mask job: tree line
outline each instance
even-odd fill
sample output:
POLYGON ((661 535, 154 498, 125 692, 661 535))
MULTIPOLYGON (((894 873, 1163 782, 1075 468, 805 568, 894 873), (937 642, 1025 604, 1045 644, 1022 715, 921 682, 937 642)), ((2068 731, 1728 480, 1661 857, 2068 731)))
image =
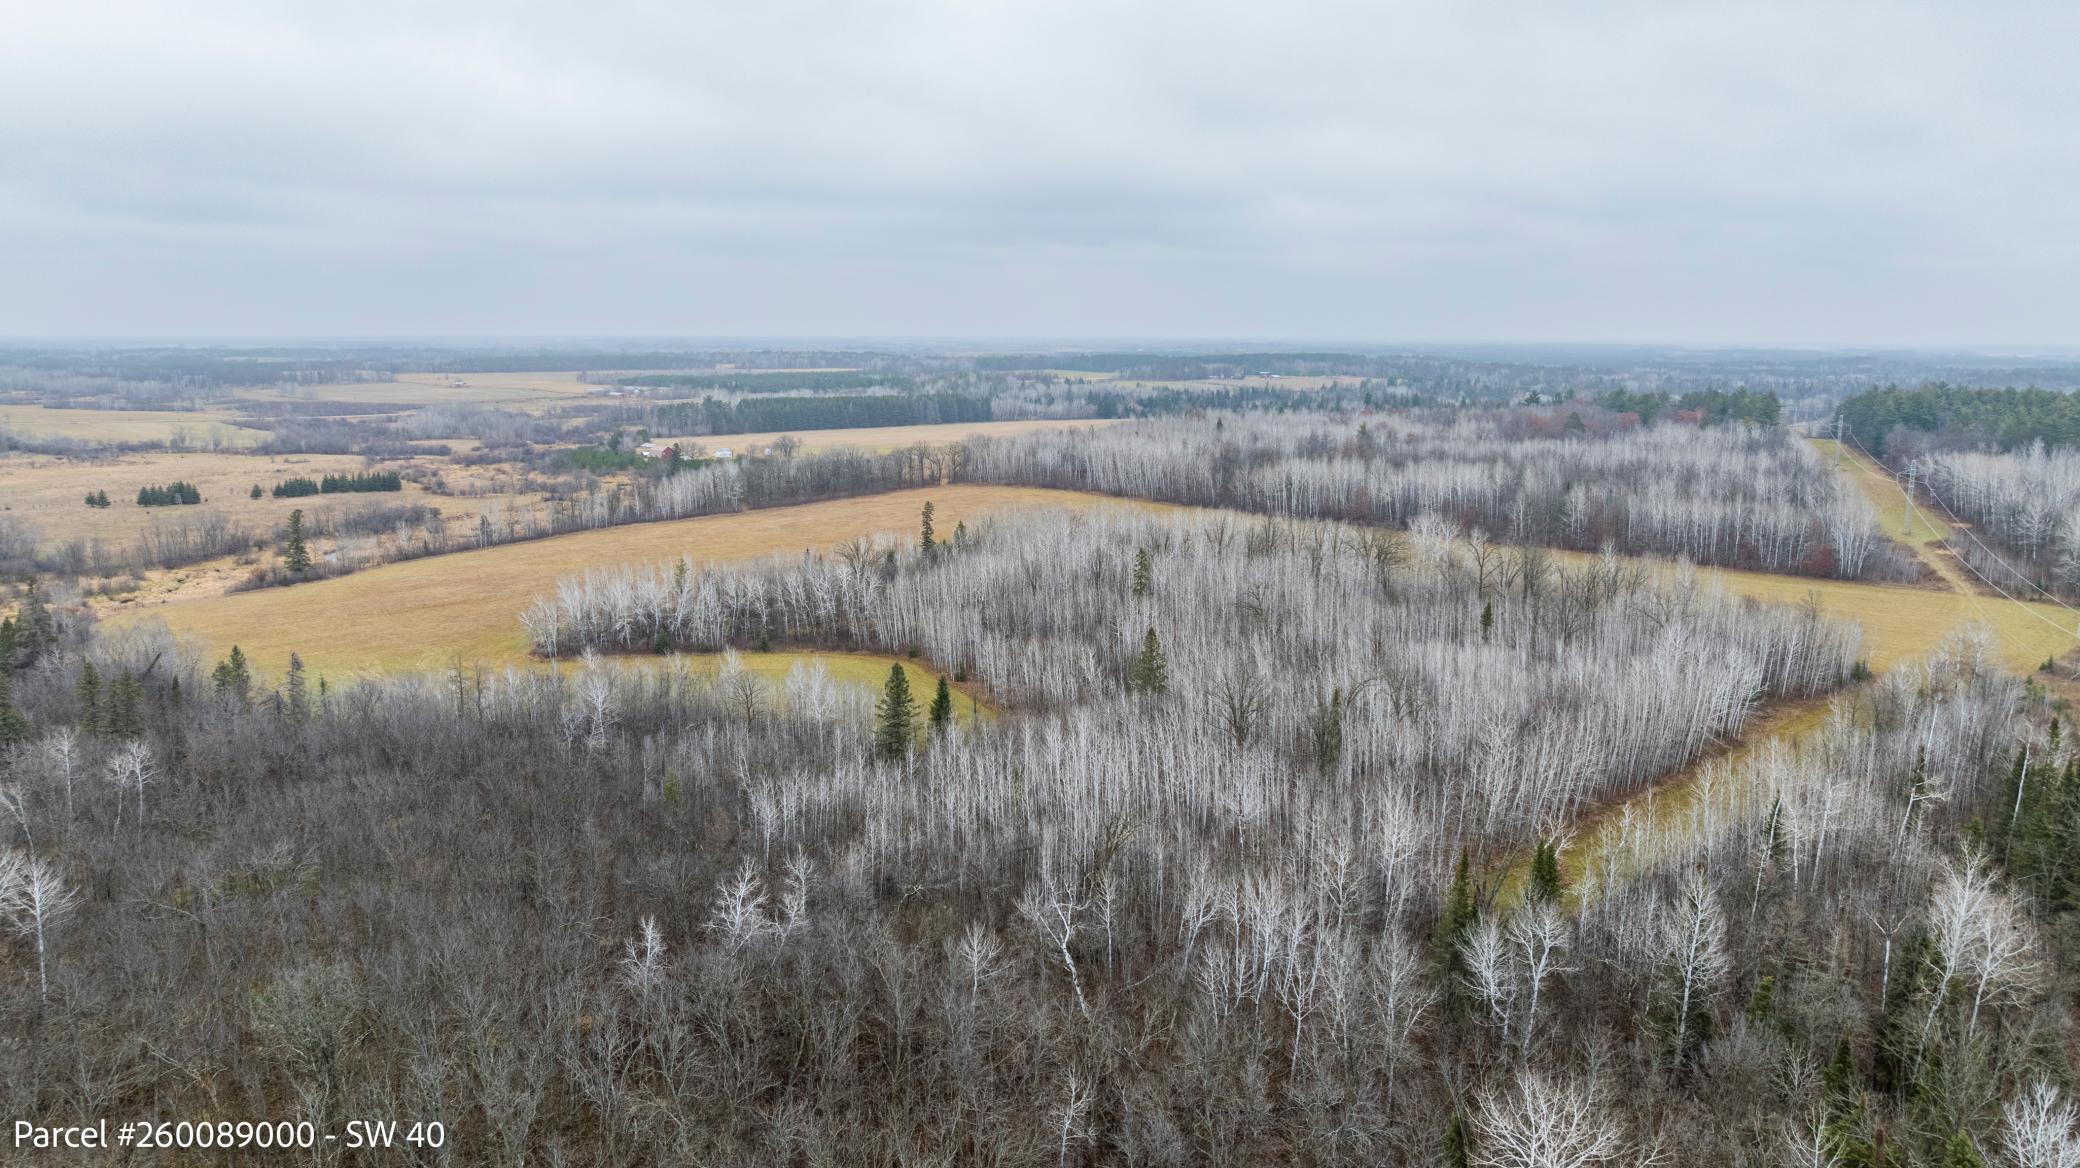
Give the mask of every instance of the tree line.
POLYGON ((1210 418, 1153 419, 1088 430, 1045 432, 970 443, 962 474, 973 480, 1066 488, 1287 516, 1330 518, 1389 526, 1439 525, 1462 532, 1478 529, 1495 539, 1591 551, 1610 545, 1622 552, 1679 556, 1698 563, 1844 578, 1910 578, 1911 568, 1878 532, 1872 507, 1805 444, 1775 430, 1745 426, 1569 426, 1578 409, 1399 410, 1377 414, 1216 415, 1210 418))
POLYGON ((164 485, 147 485, 139 488, 136 498, 136 505, 146 507, 199 504, 204 500, 198 487, 188 482, 178 480, 164 485))
POLYGON ((1982 388, 1935 382, 1909 388, 1894 386, 1869 390, 1843 399, 1835 415, 1862 444, 1895 464, 1927 448, 1987 448, 2007 452, 2040 443, 2050 447, 2070 447, 2080 443, 2080 398, 2067 391, 2036 388, 1982 388))

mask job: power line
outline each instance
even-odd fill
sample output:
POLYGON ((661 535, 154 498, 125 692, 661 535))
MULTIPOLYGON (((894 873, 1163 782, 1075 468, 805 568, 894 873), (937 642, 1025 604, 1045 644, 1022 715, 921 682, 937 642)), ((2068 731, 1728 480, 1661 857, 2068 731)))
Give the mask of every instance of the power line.
MULTIPOLYGON (((2028 603, 2012 595, 1986 575, 1957 551, 1951 544, 1948 536, 1939 534, 1938 539, 1945 549, 1956 559, 1958 563, 2002 597, 2017 605, 2025 612, 2065 635, 2080 637, 2080 633, 2061 625, 2040 613, 2028 603)), ((1894 482, 1904 492, 1909 507, 1918 513, 1919 508, 1915 505, 1912 490, 1901 482, 1900 476, 1882 463, 1857 440, 1852 431, 1848 433, 1851 441, 1877 468, 1891 476, 1894 482)), ((2012 566, 2005 563, 1973 535, 1967 527, 1930 488, 1931 495, 1948 514, 1955 528, 1963 531, 1998 561, 2020 576, 2012 566)), ((2062 607, 2079 615, 2080 610, 2076 610, 2062 602, 2057 602, 2062 607)), ((2022 647, 2011 635, 2010 643, 2022 647)), ((1928 525, 1934 531, 1934 523, 1928 525)), ((2002 636, 2009 636, 2004 631, 2002 636)), ((1997 632, 2001 631, 1995 626, 1997 632)))

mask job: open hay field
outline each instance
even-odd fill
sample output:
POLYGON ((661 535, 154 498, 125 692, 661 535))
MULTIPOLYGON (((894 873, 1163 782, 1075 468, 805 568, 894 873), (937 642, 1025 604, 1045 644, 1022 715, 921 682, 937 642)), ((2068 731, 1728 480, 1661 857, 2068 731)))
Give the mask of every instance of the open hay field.
POLYGON ((288 392, 272 389, 253 390, 238 395, 252 401, 323 400, 400 405, 465 404, 526 410, 541 409, 578 400, 596 388, 580 381, 577 370, 515 373, 460 372, 447 374, 405 373, 388 382, 350 382, 311 386, 288 392))
POLYGON ((215 511, 262 531, 283 523, 292 507, 372 505, 417 495, 417 487, 398 494, 332 495, 295 500, 247 497, 253 483, 259 483, 264 491, 286 478, 360 470, 364 461, 359 457, 340 455, 265 456, 252 454, 149 452, 96 461, 21 454, 0 455, 0 514, 24 520, 37 528, 45 542, 79 539, 128 540, 152 524, 215 511), (145 508, 134 503, 139 488, 177 480, 195 483, 204 497, 202 504, 145 508), (85 494, 106 489, 113 505, 105 509, 85 506, 85 494))
POLYGON ((952 486, 709 517, 625 526, 398 563, 331 580, 240 594, 186 600, 112 614, 111 624, 160 619, 178 635, 195 638, 212 660, 237 643, 263 672, 280 671, 292 651, 300 653, 311 669, 335 678, 357 673, 446 669, 455 659, 503 665, 532 659, 517 615, 567 573, 628 563, 655 563, 686 555, 703 562, 753 558, 770 553, 829 548, 855 536, 915 530, 924 501, 934 501, 940 532, 987 512, 1018 506, 1138 505, 1074 492, 991 486, 952 486))
POLYGON ((883 452, 922 443, 933 445, 957 442, 974 436, 1005 437, 1045 430, 1093 427, 1114 424, 1112 419, 1029 419, 989 422, 689 436, 658 439, 662 442, 698 446, 710 451, 726 448, 738 454, 764 450, 784 434, 797 439, 805 450, 852 447, 874 452, 883 452))
POLYGON ((69 439, 86 443, 174 442, 193 447, 241 448, 255 445, 267 436, 264 431, 237 426, 226 414, 214 412, 78 409, 56 409, 32 405, 0 405, 0 427, 33 437, 69 439))
MULTIPOLYGON (((2047 658, 2080 648, 2071 613, 2050 604, 2019 604, 1974 593, 1719 569, 1700 569, 1701 576, 1717 579, 1732 592, 1768 603, 1801 604, 1814 597, 1826 615, 1855 620, 1864 626, 1864 655, 1877 671, 1930 654, 1949 634, 1979 624, 1989 629, 2002 662, 2022 672, 2036 668, 2047 658)), ((1569 563, 1586 563, 1591 557, 1577 553, 1559 553, 1569 563)))

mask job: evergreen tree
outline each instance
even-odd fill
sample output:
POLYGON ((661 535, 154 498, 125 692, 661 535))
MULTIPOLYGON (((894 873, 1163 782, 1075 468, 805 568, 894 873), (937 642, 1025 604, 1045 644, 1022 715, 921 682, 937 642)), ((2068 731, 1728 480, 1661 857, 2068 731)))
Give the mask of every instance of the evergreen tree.
POLYGON ((955 548, 960 549, 966 547, 969 537, 964 521, 959 521, 956 525, 952 541, 955 548))
POLYGON ((302 513, 300 508, 291 512, 288 522, 286 547, 284 553, 284 566, 290 572, 296 574, 307 572, 311 567, 312 563, 304 535, 302 513))
POLYGON ((1771 974, 1763 974, 1758 978, 1745 1014, 1751 1024, 1759 1026, 1769 1021, 1774 1011, 1775 977, 1771 974))
POLYGON ((1986 1163, 1969 1134, 1961 1130, 1953 1135, 1947 1145, 1941 1162, 1942 1168, 1985 1168, 1986 1163))
POLYGON ((877 727, 874 740, 875 755, 886 760, 899 760, 907 755, 914 740, 914 731, 917 714, 916 704, 902 664, 893 664, 881 698, 877 704, 877 727))
POLYGON ((103 727, 110 735, 127 738, 139 736, 144 730, 142 707, 143 690, 140 681, 130 670, 124 670, 109 686, 103 717, 103 727))
POLYGON ((1578 411, 1570 411, 1563 426, 1564 432, 1571 435, 1586 434, 1586 424, 1578 411))
POLYGON ((90 733, 98 732, 104 728, 104 718, 101 683, 98 672, 90 659, 82 662, 81 670, 75 685, 75 695, 79 707, 78 724, 82 731, 90 733))
POLYGON ((1527 895, 1535 902, 1557 903, 1563 891, 1563 884, 1557 857, 1557 843, 1550 840, 1541 840, 1536 847, 1528 879, 1527 895))
POLYGON ((1155 630, 1151 627, 1147 630, 1140 653, 1136 657, 1129 671, 1128 685, 1129 691, 1160 695, 1168 691, 1167 662, 1155 630))
POLYGON ((937 550, 935 535, 934 520, 935 506, 929 499, 922 507, 920 543, 921 549, 928 557, 937 550))
POLYGON ((221 700, 233 700, 243 705, 249 697, 251 677, 245 656, 240 648, 234 644, 228 657, 213 670, 212 676, 215 692, 221 700))
POLYGON ((10 679, 7 671, 0 668, 0 749, 27 741, 30 731, 29 724, 24 714, 14 703, 10 679))
POLYGON ((307 717, 309 710, 309 697, 304 665, 298 654, 292 652, 289 661, 286 682, 286 712, 292 718, 300 721, 307 717))
POLYGON ((1484 602, 1480 620, 1481 637, 1484 643, 1490 640, 1494 623, 1494 614, 1492 600, 1484 602))
POLYGON ((1478 900, 1472 883, 1467 852, 1461 849, 1442 912, 1432 938, 1432 955, 1438 967, 1442 1002, 1447 1016, 1457 1017, 1465 1007, 1463 946, 1479 918, 1478 900))
POLYGON ((1866 1137, 1866 1110, 1860 1076, 1847 1037, 1839 1041, 1833 1060, 1823 1071, 1821 1140, 1840 1165, 1873 1168, 1878 1162, 1878 1154, 1866 1137))
POLYGON ((1326 701, 1318 700, 1309 721, 1308 729, 1311 749, 1318 767, 1325 773, 1331 771, 1340 760, 1344 742, 1343 705, 1340 687, 1335 687, 1326 701))
POLYGON ((40 584, 32 580, 23 597, 17 617, 11 622, 11 634, 0 638, 0 668, 24 668, 33 664, 57 644, 56 621, 46 601, 40 584))
POLYGON ((1144 598, 1150 595, 1152 588, 1152 559, 1146 547, 1137 550, 1132 578, 1131 595, 1137 599, 1144 598))
POLYGON ((933 733, 942 733, 951 722, 953 714, 953 707, 951 690, 946 677, 942 674, 938 679, 934 697, 930 704, 928 718, 933 733))
POLYGON ((1442 1162, 1445 1168, 1470 1168, 1472 1145, 1471 1135, 1463 1113, 1455 1109, 1445 1131, 1442 1142, 1442 1162))
POLYGON ((263 492, 261 487, 256 481, 252 486, 249 492, 249 498, 257 500, 263 498, 263 492))

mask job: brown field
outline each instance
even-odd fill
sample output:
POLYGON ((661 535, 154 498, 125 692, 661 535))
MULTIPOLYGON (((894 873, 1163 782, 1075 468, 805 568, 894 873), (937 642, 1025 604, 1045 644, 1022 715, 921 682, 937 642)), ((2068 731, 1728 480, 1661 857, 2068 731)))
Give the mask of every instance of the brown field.
POLYGON ((213 446, 234 448, 254 445, 265 437, 265 432, 237 426, 226 413, 214 412, 78 409, 57 409, 31 405, 0 405, 0 427, 34 437, 61 438, 93 443, 151 442, 176 442, 200 448, 213 446))
POLYGON ((579 400, 596 388, 579 381, 578 371, 499 373, 466 372, 450 374, 405 373, 388 382, 350 382, 311 386, 288 392, 272 389, 251 390, 238 395, 247 400, 317 399, 368 403, 427 404, 469 404, 526 410, 538 410, 579 400))
POLYGON ((209 661, 240 644, 259 670, 272 674, 284 668, 289 652, 299 652, 311 669, 336 679, 353 674, 446 668, 454 659, 500 665, 531 660, 517 615, 565 574, 590 568, 662 562, 682 555, 706 562, 748 559, 775 552, 828 548, 855 536, 914 530, 924 501, 934 501, 940 530, 988 511, 1024 505, 1138 505, 1074 492, 990 486, 951 486, 726 515, 619 527, 387 565, 333 580, 119 611, 108 618, 116 626, 157 618, 178 635, 195 638, 209 661))
POLYGON ((853 447, 879 453, 921 443, 934 445, 957 442, 974 436, 1005 437, 1045 430, 1085 428, 1114 424, 1112 419, 1033 419, 991 422, 752 433, 664 438, 659 442, 697 446, 710 451, 726 448, 740 454, 763 450, 784 435, 795 437, 806 450, 853 447))
MULTIPOLYGON (((248 454, 151 452, 93 461, 20 454, 0 455, 0 513, 28 521, 40 530, 46 542, 83 538, 127 540, 153 523, 205 512, 222 512, 236 521, 264 531, 284 521, 291 507, 321 505, 319 498, 250 500, 247 493, 256 481, 266 490, 285 478, 362 469, 360 457, 337 455, 264 456, 248 454), (135 505, 138 488, 179 479, 196 484, 204 497, 203 504, 147 508, 135 505), (85 493, 105 488, 113 505, 104 509, 85 506, 85 493)), ((375 501, 397 501, 400 494, 324 496, 322 505, 352 499, 357 505, 375 501)), ((406 494, 417 496, 417 488, 407 484, 406 494)))

